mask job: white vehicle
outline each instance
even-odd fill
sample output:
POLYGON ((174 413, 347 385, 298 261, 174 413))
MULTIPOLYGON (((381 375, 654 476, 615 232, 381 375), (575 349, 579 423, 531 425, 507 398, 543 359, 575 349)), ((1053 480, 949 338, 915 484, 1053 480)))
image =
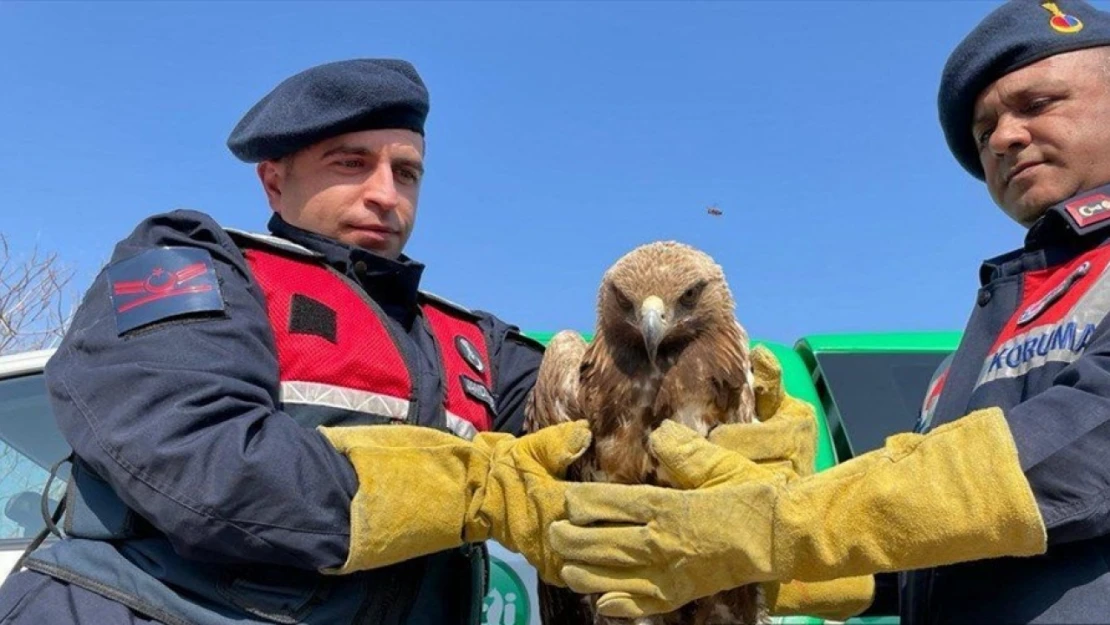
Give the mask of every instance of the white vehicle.
MULTIPOLYGON (((44 350, 0 357, 0 509, 3 513, 0 517, 0 580, 8 574, 31 541, 45 526, 41 511, 42 492, 48 480, 51 467, 69 454, 69 448, 59 434, 48 404, 42 370, 53 350, 44 350)), ((51 504, 56 504, 64 493, 65 481, 55 480, 51 487, 51 504)))

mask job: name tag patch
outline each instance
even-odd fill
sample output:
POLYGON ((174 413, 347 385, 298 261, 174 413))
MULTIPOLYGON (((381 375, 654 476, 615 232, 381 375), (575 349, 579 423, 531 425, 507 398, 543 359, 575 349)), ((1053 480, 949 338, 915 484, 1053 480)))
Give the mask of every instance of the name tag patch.
POLYGON ((492 395, 485 385, 464 375, 460 376, 462 387, 465 393, 475 399, 487 405, 492 411, 496 411, 495 401, 492 395))

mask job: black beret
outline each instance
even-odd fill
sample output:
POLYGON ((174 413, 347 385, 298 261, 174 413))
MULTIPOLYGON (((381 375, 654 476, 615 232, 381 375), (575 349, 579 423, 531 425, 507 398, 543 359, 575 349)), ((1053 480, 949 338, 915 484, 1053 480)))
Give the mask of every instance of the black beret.
POLYGON ((249 110, 232 131, 226 144, 235 156, 248 163, 280 158, 325 139, 349 132, 376 129, 408 129, 423 135, 425 121, 429 108, 428 92, 416 69, 406 61, 390 59, 355 59, 324 64, 310 68, 283 81, 249 110))
POLYGON ((1052 2, 1041 0, 1011 0, 989 14, 952 52, 943 71, 938 96, 939 117, 949 148, 962 166, 976 178, 983 180, 985 176, 979 160, 979 151, 971 131, 975 101, 985 88, 1004 75, 1043 59, 1060 53, 1110 44, 1110 13, 1097 10, 1082 0, 1059 0, 1052 2))

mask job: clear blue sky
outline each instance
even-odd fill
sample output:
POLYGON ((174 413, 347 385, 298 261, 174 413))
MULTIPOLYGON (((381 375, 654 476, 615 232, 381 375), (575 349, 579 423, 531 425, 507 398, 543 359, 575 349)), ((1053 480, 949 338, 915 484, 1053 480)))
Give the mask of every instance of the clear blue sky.
POLYGON ((942 65, 952 48, 997 2, 957 1, 765 1, 696 3, 580 2, 403 3, 307 2, 0 2, 0 229, 23 251, 38 243, 77 267, 77 287, 85 288, 116 242, 148 214, 184 206, 208 212, 227 226, 261 230, 270 215, 252 168, 233 159, 223 143, 239 116, 282 79, 316 63, 361 56, 401 57, 414 62, 431 89, 427 170, 416 227, 407 253, 426 264, 425 288, 533 330, 592 329, 596 288, 603 270, 628 249, 654 239, 677 239, 703 248, 721 263, 737 297, 739 317, 755 337, 784 341, 815 332, 962 329, 974 299, 979 261, 1019 245, 1025 232, 1000 213, 980 183, 963 172, 947 151, 937 120, 936 91, 942 65), (723 217, 706 214, 710 203, 719 204, 723 217))

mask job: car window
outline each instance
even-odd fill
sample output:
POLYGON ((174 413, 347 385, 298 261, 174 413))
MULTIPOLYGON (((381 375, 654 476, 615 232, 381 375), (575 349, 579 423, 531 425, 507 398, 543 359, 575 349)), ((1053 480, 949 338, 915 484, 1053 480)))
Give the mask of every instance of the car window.
POLYGON ((886 437, 893 434, 912 431, 920 411, 932 375, 949 352, 829 352, 815 354, 819 370, 818 384, 838 449, 840 460, 884 446, 886 437))
MULTIPOLYGON (((69 450, 58 430, 48 403, 43 376, 39 373, 0 380, 0 512, 0 541, 27 541, 45 526, 41 511, 41 497, 52 466, 68 454, 69 450)), ((68 466, 64 466, 51 486, 49 504, 51 512, 63 495, 68 466)))

